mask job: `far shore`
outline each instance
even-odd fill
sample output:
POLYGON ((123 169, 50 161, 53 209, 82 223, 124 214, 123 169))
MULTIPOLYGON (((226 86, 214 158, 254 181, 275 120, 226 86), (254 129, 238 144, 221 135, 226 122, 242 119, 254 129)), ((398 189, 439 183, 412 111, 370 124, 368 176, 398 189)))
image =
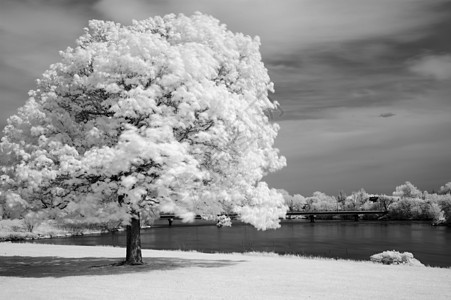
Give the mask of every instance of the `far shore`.
POLYGON ((124 248, 109 247, 69 246, 2 242, 0 246, 0 288, 3 299, 122 299, 302 299, 451 299, 451 268, 418 267, 402 265, 383 265, 370 262, 289 256, 281 256, 270 253, 223 254, 209 254, 193 252, 150 250, 143 250, 144 266, 117 266, 126 253, 124 248))
MULTIPOLYGON (((15 241, 22 241, 42 239, 61 238, 66 237, 90 235, 96 235, 108 233, 114 231, 118 232, 126 230, 123 228, 116 228, 113 230, 105 230, 81 228, 78 230, 66 230, 59 228, 56 226, 50 226, 44 223, 44 226, 39 226, 31 232, 25 229, 23 225, 17 226, 15 230, 12 230, 6 226, 2 225, 2 220, 0 220, 0 242, 15 241)), ((449 224, 443 223, 439 224, 435 224, 430 220, 408 220, 368 219, 359 220, 359 222, 414 222, 425 223, 430 222, 431 226, 449 226, 449 224)), ((214 221, 196 220, 196 224, 186 223, 179 220, 171 222, 171 226, 199 226, 199 224, 214 226, 216 224, 214 221)), ((147 229, 153 227, 168 227, 168 221, 164 219, 160 219, 151 225, 142 226, 141 229, 147 229)), ((281 220, 282 223, 289 223, 295 221, 309 223, 311 222, 306 217, 299 218, 294 217, 281 220)), ((352 220, 340 219, 320 219, 315 222, 356 222, 352 220)), ((234 220, 232 224, 245 224, 241 222, 234 220)), ((15 220, 20 222, 23 220, 15 220)))

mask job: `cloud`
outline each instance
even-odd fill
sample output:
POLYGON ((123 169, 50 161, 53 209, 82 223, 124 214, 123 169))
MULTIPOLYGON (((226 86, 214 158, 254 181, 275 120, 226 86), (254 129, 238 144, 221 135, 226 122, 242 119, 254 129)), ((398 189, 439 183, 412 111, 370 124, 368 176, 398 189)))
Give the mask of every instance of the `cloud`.
POLYGON ((365 107, 329 110, 329 118, 318 120, 292 120, 280 121, 281 129, 275 144, 287 158, 287 167, 276 173, 269 175, 266 179, 271 186, 283 188, 292 193, 310 194, 317 190, 334 195, 342 188, 348 193, 363 187, 373 193, 390 193, 399 184, 408 180, 428 189, 439 186, 448 175, 446 169, 451 167, 448 150, 451 146, 451 120, 447 111, 409 111, 405 109, 406 103, 402 103, 395 107, 391 107, 398 117, 383 119, 379 118, 377 112, 381 108, 365 107))
MULTIPOLYGON (((371 59, 351 56, 347 53, 360 53, 369 48, 366 43, 362 42, 357 45, 355 43, 343 44, 341 51, 304 51, 302 55, 296 54, 276 59, 270 59, 268 63, 269 73, 275 84, 276 93, 275 98, 280 101, 285 112, 283 119, 319 119, 328 117, 327 110, 337 108, 376 107, 380 108, 376 115, 380 115, 382 108, 391 111, 389 106, 404 99, 420 94, 427 88, 428 82, 408 72, 402 59, 394 60, 392 56, 400 55, 394 49, 381 51, 371 59)), ((373 45, 377 42, 373 40, 368 42, 373 45)), ((388 45, 381 48, 388 48, 388 45)))
POLYGON ((323 119, 327 109, 341 107, 381 106, 394 102, 419 91, 425 83, 414 81, 419 79, 406 70, 404 60, 400 58, 397 46, 419 40, 430 34, 432 25, 444 19, 444 15, 434 10, 434 5, 445 1, 439 0, 432 5, 421 0, 386 0, 372 1, 350 0, 282 0, 278 1, 252 0, 186 0, 182 1, 170 0, 147 1, 143 0, 99 0, 94 8, 106 18, 128 24, 133 19, 144 19, 149 17, 171 13, 183 13, 189 15, 197 11, 213 15, 228 26, 231 30, 261 37, 263 61, 267 64, 271 78, 275 83, 276 93, 273 97, 280 102, 285 112, 282 119, 323 119))
POLYGON ((379 117, 386 118, 392 117, 396 115, 397 114, 391 113, 383 113, 379 115, 379 117))
POLYGON ((424 76, 433 78, 437 80, 442 80, 451 79, 451 55, 426 55, 410 63, 410 70, 415 73, 424 76))
MULTIPOLYGON (((306 49, 321 44, 339 43, 363 38, 367 39, 385 36, 395 36, 399 39, 409 40, 421 37, 424 33, 421 28, 442 18, 428 10, 428 4, 421 0, 384 0, 372 1, 350 0, 282 0, 278 1, 250 0, 190 0, 178 1, 174 0, 156 1, 132 0, 128 1, 116 0, 100 0, 95 7, 99 12, 111 19, 125 23, 129 23, 132 19, 142 19, 153 16, 171 13, 178 13, 191 14, 197 10, 214 16, 229 26, 231 30, 251 35, 259 35, 262 39, 264 53, 290 53, 294 50, 306 49)), ((445 1, 441 0, 436 3, 445 1)))

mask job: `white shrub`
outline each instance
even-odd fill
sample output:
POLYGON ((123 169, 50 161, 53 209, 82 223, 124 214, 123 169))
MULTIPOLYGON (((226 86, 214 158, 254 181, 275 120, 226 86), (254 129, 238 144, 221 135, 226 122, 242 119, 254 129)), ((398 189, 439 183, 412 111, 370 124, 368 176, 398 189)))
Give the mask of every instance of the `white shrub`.
POLYGON ((424 266, 419 260, 415 259, 412 253, 408 252, 401 253, 397 251, 393 250, 391 251, 385 251, 381 253, 375 254, 370 257, 370 259, 372 262, 385 264, 389 265, 393 264, 396 265, 401 264, 415 266, 424 266))
POLYGON ((223 227, 231 227, 232 225, 231 218, 225 215, 220 215, 217 220, 217 224, 216 225, 218 228, 223 227))

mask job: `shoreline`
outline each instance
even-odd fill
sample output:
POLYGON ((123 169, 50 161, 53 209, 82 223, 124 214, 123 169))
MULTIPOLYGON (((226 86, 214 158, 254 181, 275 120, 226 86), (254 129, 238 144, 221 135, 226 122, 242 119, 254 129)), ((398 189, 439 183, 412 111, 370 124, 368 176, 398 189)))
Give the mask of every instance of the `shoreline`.
MULTIPOLYGON (((451 267, 451 262, 444 251, 435 252, 429 248, 410 246, 398 244, 392 246, 388 242, 385 248, 376 243, 373 248, 358 247, 353 248, 354 241, 349 241, 344 237, 345 242, 339 242, 332 240, 332 246, 322 249, 305 242, 305 236, 301 238, 297 236, 297 244, 289 240, 284 242, 289 246, 279 246, 285 244, 274 244, 271 239, 278 238, 277 230, 285 232, 292 227, 287 227, 269 232, 263 238, 251 235, 247 239, 243 236, 242 244, 234 242, 223 247, 216 238, 220 237, 225 241, 230 241, 231 235, 235 238, 235 234, 244 234, 247 224, 236 222, 231 229, 217 229, 214 222, 198 221, 192 224, 176 224, 172 226, 173 230, 162 220, 154 226, 142 228, 143 239, 142 249, 164 250, 199 251, 203 253, 232 253, 265 252, 288 256, 309 256, 321 258, 341 259, 359 261, 369 261, 371 255, 385 251, 391 251, 410 252, 423 263, 429 266, 445 268, 451 267), (182 237, 179 243, 165 244, 163 237, 162 243, 152 242, 156 235, 166 235, 166 231, 174 232, 176 238, 180 232, 188 232, 198 232, 204 236, 209 236, 213 239, 211 245, 204 239, 199 240, 193 235, 186 238, 182 237)), ((67 245, 100 245, 120 247, 125 247, 125 234, 123 230, 118 232, 106 232, 90 230, 89 232, 82 233, 43 235, 32 238, 23 238, 11 240, 16 243, 54 244, 67 245)), ((292 224, 298 228, 305 228, 308 232, 319 226, 318 229, 329 230, 330 226, 344 228, 361 228, 359 232, 370 226, 370 228, 389 225, 406 227, 402 225, 421 226, 428 232, 432 230, 431 234, 437 231, 425 221, 385 221, 367 220, 356 223, 350 220, 346 221, 328 220, 318 221, 317 225, 311 224, 305 220, 287 220, 282 223, 282 227, 292 224)))

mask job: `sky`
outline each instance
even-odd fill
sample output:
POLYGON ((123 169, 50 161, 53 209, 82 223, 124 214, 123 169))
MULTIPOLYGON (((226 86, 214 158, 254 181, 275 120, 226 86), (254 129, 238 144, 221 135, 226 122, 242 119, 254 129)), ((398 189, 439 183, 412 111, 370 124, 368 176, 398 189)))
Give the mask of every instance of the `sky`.
POLYGON ((308 196, 317 190, 335 196, 342 190, 348 194, 363 187, 367 192, 391 194, 397 186, 409 180, 421 190, 436 191, 451 179, 451 41, 449 34, 451 27, 451 0, 255 0, 64 0, 0 0, 0 128, 5 127, 7 118, 26 102, 29 90, 35 89, 35 81, 51 64, 59 61, 59 51, 75 45, 75 40, 82 34, 90 19, 111 20, 130 25, 132 19, 141 19, 171 13, 182 13, 190 15, 197 11, 211 15, 227 25, 228 30, 260 37, 262 57, 276 90, 272 97, 280 103, 282 111, 274 113, 274 119, 281 127, 275 146, 287 159, 287 167, 264 178, 272 187, 285 189, 290 193, 308 196))

